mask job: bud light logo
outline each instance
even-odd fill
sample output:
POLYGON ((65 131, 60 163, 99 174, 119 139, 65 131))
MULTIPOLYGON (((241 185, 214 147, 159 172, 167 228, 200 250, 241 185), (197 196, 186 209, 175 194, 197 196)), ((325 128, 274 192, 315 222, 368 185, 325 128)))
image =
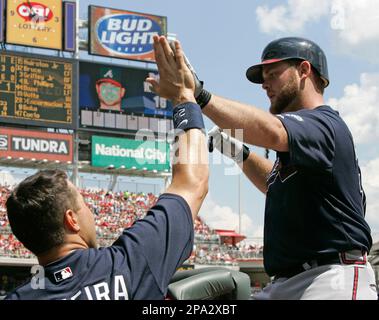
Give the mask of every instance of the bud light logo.
POLYGON ((96 33, 98 40, 107 50, 117 54, 139 55, 149 53, 153 51, 153 36, 161 34, 161 27, 157 22, 145 16, 129 14, 119 14, 117 15, 105 16, 98 21, 96 25, 96 33))
POLYGON ((48 7, 43 4, 42 4, 35 2, 24 2, 17 7, 17 12, 19 16, 23 18, 25 22, 29 22, 31 21, 37 23, 50 21, 53 17, 53 13, 48 7))

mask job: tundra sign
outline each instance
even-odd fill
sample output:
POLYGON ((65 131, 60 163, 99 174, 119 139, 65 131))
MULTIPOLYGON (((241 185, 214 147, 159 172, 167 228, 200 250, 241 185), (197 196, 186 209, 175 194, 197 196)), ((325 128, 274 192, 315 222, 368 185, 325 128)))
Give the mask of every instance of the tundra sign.
POLYGON ((0 157, 6 157, 10 156, 16 158, 32 159, 41 160, 46 159, 52 161, 57 160, 61 162, 72 162, 73 158, 73 142, 72 135, 64 134, 51 133, 39 131, 19 130, 2 128, 4 129, 0 129, 0 157))

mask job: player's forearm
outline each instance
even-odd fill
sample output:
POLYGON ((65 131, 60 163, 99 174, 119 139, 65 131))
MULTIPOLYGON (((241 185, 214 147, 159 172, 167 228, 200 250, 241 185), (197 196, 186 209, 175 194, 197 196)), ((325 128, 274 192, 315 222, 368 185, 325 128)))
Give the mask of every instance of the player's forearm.
POLYGON ((248 178, 261 192, 266 193, 267 191, 267 179, 273 167, 273 163, 269 160, 250 151, 249 157, 243 162, 243 172, 248 178))
POLYGON ((279 151, 288 151, 288 143, 286 140, 286 134, 282 124, 279 119, 269 113, 252 106, 247 105, 220 97, 213 94, 211 100, 203 109, 203 113, 219 126, 224 129, 243 129, 243 139, 246 143, 262 147, 279 151))
POLYGON ((208 178, 208 152, 206 148, 205 136, 204 132, 198 129, 191 129, 178 136, 174 146, 173 169, 173 177, 172 182, 174 183, 179 182, 187 185, 188 188, 193 188, 197 187, 197 183, 207 182, 208 178))
POLYGON ((178 138, 174 146, 173 169, 173 175, 172 182, 167 191, 181 196, 185 199, 191 210, 192 217, 195 218, 204 199, 208 190, 208 163, 207 159, 208 155, 206 147, 204 130, 205 130, 202 113, 199 105, 197 105, 194 97, 195 85, 193 79, 193 75, 186 65, 183 55, 183 52, 179 42, 176 40, 171 48, 165 36, 153 36, 154 44, 154 51, 160 77, 159 81, 151 76, 145 79, 152 87, 154 92, 163 97, 172 101, 174 107, 173 118, 175 133, 178 138))
POLYGON ((206 147, 206 140, 204 132, 198 129, 191 129, 179 135, 173 147, 174 150, 172 183, 168 188, 166 192, 178 194, 184 197, 190 206, 192 212, 193 218, 195 218, 208 191, 208 178, 209 174, 208 167, 208 151, 206 147))

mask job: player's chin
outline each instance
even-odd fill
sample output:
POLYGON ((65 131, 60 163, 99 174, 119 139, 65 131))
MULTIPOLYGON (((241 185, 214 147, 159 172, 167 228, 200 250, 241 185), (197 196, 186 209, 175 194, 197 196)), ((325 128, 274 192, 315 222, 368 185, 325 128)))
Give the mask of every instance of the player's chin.
POLYGON ((271 104, 269 110, 270 113, 273 114, 279 114, 279 113, 275 105, 276 104, 271 104))
POLYGON ((275 115, 283 113, 287 107, 287 104, 283 103, 283 101, 279 100, 275 100, 274 102, 273 100, 270 106, 270 110, 269 108, 270 113, 275 115))
POLYGON ((118 105, 119 101, 115 101, 105 102, 107 101, 103 102, 109 107, 114 107, 118 105))

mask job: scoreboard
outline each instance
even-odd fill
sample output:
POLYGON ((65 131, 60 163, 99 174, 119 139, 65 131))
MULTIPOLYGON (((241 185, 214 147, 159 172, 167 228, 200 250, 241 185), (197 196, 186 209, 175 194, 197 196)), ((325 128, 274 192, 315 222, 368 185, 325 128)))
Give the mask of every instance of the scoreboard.
POLYGON ((72 129, 76 127, 77 115, 77 93, 75 89, 77 86, 77 63, 72 60, 33 55, 26 55, 7 51, 5 52, 0 52, 0 122, 4 122, 30 125, 46 127, 54 127, 72 129))

